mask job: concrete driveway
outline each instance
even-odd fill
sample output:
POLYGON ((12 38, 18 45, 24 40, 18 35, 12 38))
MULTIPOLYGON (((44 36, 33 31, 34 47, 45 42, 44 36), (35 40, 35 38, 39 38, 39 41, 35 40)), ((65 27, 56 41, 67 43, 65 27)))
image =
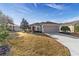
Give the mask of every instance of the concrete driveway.
POLYGON ((72 36, 64 34, 58 33, 48 33, 50 34, 47 33, 45 34, 52 36, 50 37, 58 38, 56 40, 67 47, 69 49, 72 56, 79 56, 79 38, 77 37, 72 36))

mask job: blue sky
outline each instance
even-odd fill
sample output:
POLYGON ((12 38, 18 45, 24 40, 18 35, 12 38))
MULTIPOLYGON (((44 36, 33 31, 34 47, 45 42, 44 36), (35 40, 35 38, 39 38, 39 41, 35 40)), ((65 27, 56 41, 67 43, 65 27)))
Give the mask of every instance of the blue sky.
POLYGON ((22 20, 22 18, 24 18, 31 24, 32 23, 39 22, 50 21, 59 23, 64 22, 68 22, 72 21, 79 20, 79 4, 75 3, 71 4, 73 3, 41 3, 43 4, 39 3, 17 3, 13 4, 11 3, 7 4, 9 3, 3 4, 4 3, 0 4, 0 10, 6 15, 7 15, 12 18, 15 24, 19 25, 22 20))

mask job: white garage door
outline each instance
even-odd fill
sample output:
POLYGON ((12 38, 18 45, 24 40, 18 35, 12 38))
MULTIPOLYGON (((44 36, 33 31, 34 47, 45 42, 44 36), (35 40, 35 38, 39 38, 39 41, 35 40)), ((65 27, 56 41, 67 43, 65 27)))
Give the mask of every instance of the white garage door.
POLYGON ((44 32, 49 33, 55 32, 53 33, 59 32, 59 26, 57 25, 52 25, 54 24, 50 25, 44 25, 43 28, 44 32))

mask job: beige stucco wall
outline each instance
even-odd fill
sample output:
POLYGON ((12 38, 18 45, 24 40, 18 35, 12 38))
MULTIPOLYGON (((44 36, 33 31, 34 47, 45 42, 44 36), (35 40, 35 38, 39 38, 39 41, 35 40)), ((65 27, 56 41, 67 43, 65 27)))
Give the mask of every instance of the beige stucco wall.
POLYGON ((70 28, 70 32, 74 32, 74 25, 60 25, 59 30, 61 32, 62 32, 61 27, 64 26, 68 26, 70 28))
POLYGON ((43 24, 42 27, 42 31, 45 32, 52 32, 50 33, 55 32, 59 32, 59 25, 57 24, 43 24))
POLYGON ((71 26, 67 26, 70 28, 71 32, 74 32, 74 26, 73 25, 69 25, 71 26))

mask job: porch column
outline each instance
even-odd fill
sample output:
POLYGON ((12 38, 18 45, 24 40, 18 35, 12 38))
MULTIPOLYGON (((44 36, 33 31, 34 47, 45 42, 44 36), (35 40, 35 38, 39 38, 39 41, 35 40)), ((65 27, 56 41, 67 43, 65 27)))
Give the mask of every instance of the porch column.
POLYGON ((42 32, 44 32, 44 27, 45 26, 41 25, 42 29, 42 32))

